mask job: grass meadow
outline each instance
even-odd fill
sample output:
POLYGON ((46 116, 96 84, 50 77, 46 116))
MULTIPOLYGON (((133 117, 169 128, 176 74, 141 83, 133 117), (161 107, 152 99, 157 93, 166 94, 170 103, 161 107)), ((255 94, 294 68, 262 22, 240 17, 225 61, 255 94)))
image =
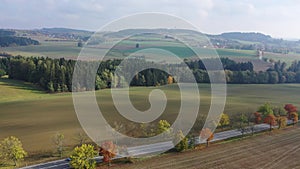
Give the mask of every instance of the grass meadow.
MULTIPOLYGON (((1 95, 0 102, 0 140, 8 136, 12 135, 21 139, 26 150, 31 153, 55 150, 54 149, 51 138, 58 132, 63 133, 66 139, 66 144, 73 146, 76 142, 74 138, 76 134, 82 131, 74 110, 71 93, 53 94, 44 93, 37 88, 29 84, 23 82, 1 78, 0 81, 0 91, 1 95)), ((299 93, 300 89, 300 84, 255 85, 240 85, 228 84, 226 105, 224 111, 229 114, 245 112, 254 112, 262 103, 269 102, 278 106, 282 106, 286 103, 292 103, 299 107, 299 103, 300 97, 299 93)), ((165 92, 168 99, 167 107, 159 119, 165 119, 171 122, 174 121, 177 116, 180 103, 180 92, 176 85, 160 86, 159 88, 165 92)), ((109 88, 96 92, 98 104, 103 114, 108 121, 124 121, 118 113, 113 104, 109 88)), ((142 110, 149 108, 148 95, 155 87, 134 87, 130 89, 130 95, 132 103, 137 109, 142 110)), ((207 84, 199 84, 201 99, 199 113, 203 114, 207 113, 210 105, 210 86, 207 84)))

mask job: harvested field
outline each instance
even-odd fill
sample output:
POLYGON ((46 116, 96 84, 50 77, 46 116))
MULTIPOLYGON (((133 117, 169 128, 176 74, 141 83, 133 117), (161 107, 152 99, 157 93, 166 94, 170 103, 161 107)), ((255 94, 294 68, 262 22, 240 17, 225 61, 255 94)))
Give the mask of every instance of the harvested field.
POLYGON ((168 154, 140 161, 133 164, 116 164, 111 168, 118 169, 116 168, 133 169, 163 169, 204 169, 208 168, 229 169, 241 169, 245 168, 249 169, 266 168, 270 169, 283 168, 300 168, 300 147, 299 143, 300 139, 300 127, 295 128, 291 128, 280 131, 273 131, 273 133, 265 133, 261 135, 248 138, 237 141, 212 145, 208 148, 200 150, 195 150, 187 152, 181 153, 168 154))

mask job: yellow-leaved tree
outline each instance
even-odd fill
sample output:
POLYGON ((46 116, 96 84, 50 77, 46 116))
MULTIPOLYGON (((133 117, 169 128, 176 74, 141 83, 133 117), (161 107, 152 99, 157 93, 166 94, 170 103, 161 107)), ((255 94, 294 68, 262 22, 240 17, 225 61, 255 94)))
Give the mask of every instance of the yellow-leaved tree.
POLYGON ((94 158, 97 154, 97 150, 96 152, 93 145, 85 144, 83 144, 83 145, 75 147, 75 148, 73 151, 71 156, 69 157, 71 158, 70 165, 71 166, 76 169, 80 169, 84 168, 88 169, 92 169, 96 168, 96 162, 94 158))
POLYGON ((221 128, 223 131, 224 127, 229 125, 230 124, 230 120, 228 115, 224 113, 222 113, 218 124, 218 127, 222 127, 221 128))
POLYGON ((13 136, 12 136, 5 138, 0 144, 0 158, 3 159, 8 162, 9 161, 13 161, 16 167, 19 161, 24 159, 27 155, 27 152, 23 149, 21 141, 17 138, 13 136))

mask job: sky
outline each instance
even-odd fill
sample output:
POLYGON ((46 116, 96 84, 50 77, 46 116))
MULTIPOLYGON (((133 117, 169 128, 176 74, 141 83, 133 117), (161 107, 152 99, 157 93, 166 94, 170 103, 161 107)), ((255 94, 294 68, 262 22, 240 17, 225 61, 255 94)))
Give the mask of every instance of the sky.
POLYGON ((31 29, 36 29, 48 27, 62 27, 89 30, 97 30, 106 24, 119 18, 137 13, 150 12, 159 12, 174 15, 184 19, 196 26, 202 32, 212 34, 219 34, 225 32, 232 32, 236 31, 243 32, 260 32, 277 38, 294 39, 300 39, 300 1, 296 0, 0 0, 0 28, 31 29))

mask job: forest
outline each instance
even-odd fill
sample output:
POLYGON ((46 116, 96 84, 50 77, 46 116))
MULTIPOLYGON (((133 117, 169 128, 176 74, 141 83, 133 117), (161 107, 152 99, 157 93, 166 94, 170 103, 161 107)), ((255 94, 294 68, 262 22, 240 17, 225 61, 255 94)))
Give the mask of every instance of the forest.
POLYGON ((20 46, 34 45, 38 45, 40 44, 39 41, 31 39, 32 38, 22 37, 15 36, 17 31, 11 30, 0 29, 0 47, 20 46))
POLYGON ((30 38, 23 37, 7 36, 2 36, 4 37, 0 37, 0 46, 2 47, 19 46, 35 45, 39 45, 40 43, 36 40, 34 40, 30 38))
MULTIPOLYGON (((186 60, 181 64, 173 64, 165 65, 138 59, 133 59, 126 61, 131 64, 124 64, 118 68, 122 60, 117 59, 108 60, 97 63, 93 61, 81 61, 85 70, 90 71, 91 64, 99 64, 98 70, 95 79, 95 89, 97 90, 105 88, 118 87, 123 87, 127 86, 124 81, 127 75, 121 76, 114 73, 116 69, 121 67, 123 73, 131 71, 133 67, 156 67, 137 72, 130 82, 129 86, 157 86, 172 83, 176 83, 176 81, 185 82, 191 82, 189 77, 187 75, 187 66, 192 72, 193 77, 197 83, 209 83, 210 81, 207 71, 204 65, 204 60, 186 60), (180 78, 161 70, 168 67, 168 71, 181 76, 180 78)), ((67 60, 63 58, 58 59, 54 59, 46 57, 30 57, 14 56, 12 57, 4 57, 0 58, 0 76, 8 75, 9 78, 33 83, 39 86, 49 92, 63 92, 72 91, 72 80, 74 68, 76 61, 74 60, 67 60)), ((284 62, 278 61, 274 63, 272 67, 265 71, 257 72, 253 70, 253 66, 251 62, 238 63, 227 58, 220 58, 225 71, 227 83, 242 84, 266 84, 289 83, 300 83, 300 61, 295 61, 289 66, 284 62)), ((87 90, 93 90, 93 86, 89 85, 87 81, 84 80, 73 85, 73 89, 82 91, 87 90)), ((87 80, 90 73, 85 72, 84 76, 87 80)))

